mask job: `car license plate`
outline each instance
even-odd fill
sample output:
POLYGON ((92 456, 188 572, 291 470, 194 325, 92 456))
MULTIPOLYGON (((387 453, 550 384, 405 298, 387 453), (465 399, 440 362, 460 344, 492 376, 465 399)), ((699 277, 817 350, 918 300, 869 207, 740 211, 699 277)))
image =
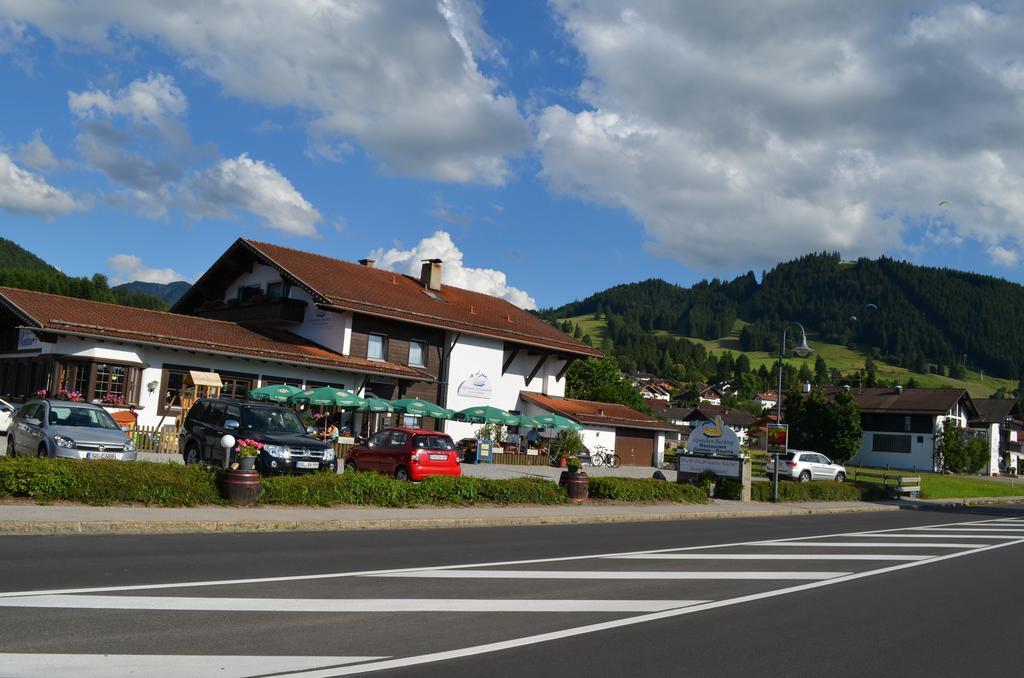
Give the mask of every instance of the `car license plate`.
POLYGON ((297 461, 295 464, 297 468, 302 469, 314 469, 319 468, 319 463, 314 461, 297 461))
POLYGON ((449 458, 447 454, 429 454, 429 459, 437 461, 445 461, 449 458))
POLYGON ((116 459, 116 453, 100 452, 89 452, 86 456, 87 459, 116 459))

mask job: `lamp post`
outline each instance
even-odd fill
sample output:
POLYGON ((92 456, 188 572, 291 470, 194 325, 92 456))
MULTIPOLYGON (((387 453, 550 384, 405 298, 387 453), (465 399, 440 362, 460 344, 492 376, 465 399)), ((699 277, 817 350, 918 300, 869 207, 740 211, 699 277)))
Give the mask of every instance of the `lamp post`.
MULTIPOLYGON (((806 333, 802 325, 796 321, 785 324, 782 334, 780 346, 778 376, 777 409, 777 424, 781 425, 782 393, 783 383, 783 361, 786 351, 786 336, 789 326, 795 325, 801 329, 801 343, 792 350, 799 357, 807 357, 813 350, 807 343, 806 333)), ((778 473, 779 453, 775 451, 773 462, 773 502, 778 503, 778 473)))

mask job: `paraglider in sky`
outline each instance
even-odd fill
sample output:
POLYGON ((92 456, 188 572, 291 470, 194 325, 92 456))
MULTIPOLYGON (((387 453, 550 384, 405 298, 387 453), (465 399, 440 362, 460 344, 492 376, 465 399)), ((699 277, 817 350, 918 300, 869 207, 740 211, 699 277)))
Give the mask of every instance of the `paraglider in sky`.
POLYGON ((943 200, 938 203, 938 207, 941 207, 945 205, 951 204, 951 201, 949 200, 943 200))
POLYGON ((866 309, 871 310, 877 310, 878 308, 876 304, 870 303, 865 306, 866 309))

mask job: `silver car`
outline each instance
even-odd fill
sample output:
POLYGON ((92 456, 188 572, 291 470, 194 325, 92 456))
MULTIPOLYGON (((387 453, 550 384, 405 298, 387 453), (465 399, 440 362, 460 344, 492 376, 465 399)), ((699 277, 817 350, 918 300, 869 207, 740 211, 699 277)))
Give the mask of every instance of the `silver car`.
MULTIPOLYGON (((822 454, 809 451, 792 450, 779 456, 779 477, 804 482, 812 480, 834 480, 843 483, 846 479, 846 470, 844 466, 834 463, 822 454)), ((770 459, 766 465, 766 474, 770 479, 774 474, 774 462, 770 459)))
POLYGON ((94 404, 45 399, 29 401, 16 414, 8 433, 7 454, 13 456, 59 457, 77 459, 107 459, 131 461, 137 458, 135 445, 105 409, 94 404))

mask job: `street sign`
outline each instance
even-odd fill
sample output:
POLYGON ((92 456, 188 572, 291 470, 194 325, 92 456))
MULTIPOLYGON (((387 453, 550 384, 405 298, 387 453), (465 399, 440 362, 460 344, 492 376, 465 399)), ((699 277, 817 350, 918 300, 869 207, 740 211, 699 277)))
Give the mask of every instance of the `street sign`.
POLYGON ((768 423, 766 448, 769 454, 783 454, 787 452, 788 448, 788 424, 768 423))

